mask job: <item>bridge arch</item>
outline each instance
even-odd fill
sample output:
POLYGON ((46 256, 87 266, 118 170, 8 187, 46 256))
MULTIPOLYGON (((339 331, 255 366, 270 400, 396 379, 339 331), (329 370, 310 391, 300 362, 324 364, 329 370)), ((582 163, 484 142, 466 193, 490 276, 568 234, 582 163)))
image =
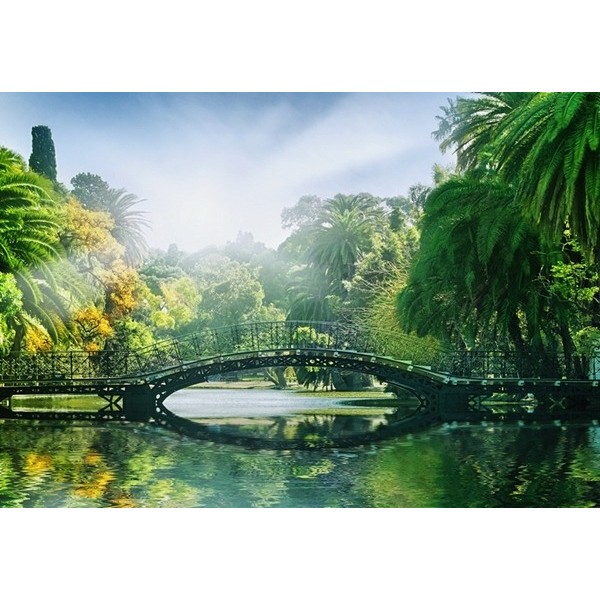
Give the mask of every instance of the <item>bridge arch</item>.
POLYGON ((306 349, 290 348, 259 352, 243 353, 214 357, 187 364, 148 382, 157 419, 164 417, 170 417, 174 414, 164 404, 168 397, 176 391, 207 381, 210 376, 240 371, 272 367, 313 367, 342 369, 372 375, 380 381, 392 384, 413 394, 419 403, 421 409, 435 410, 439 390, 441 385, 408 363, 398 362, 388 358, 351 351, 335 350, 314 348, 306 349))
POLYGON ((344 447, 370 443, 397 435, 403 431, 411 431, 426 427, 437 421, 438 398, 441 385, 413 370, 408 363, 397 365, 391 359, 357 352, 319 349, 296 349, 292 348, 256 353, 240 353, 201 360, 148 382, 153 410, 152 419, 156 424, 187 435, 217 442, 263 448, 308 448, 323 444, 344 447), (165 404, 166 400, 177 391, 205 381, 212 375, 269 367, 307 367, 308 366, 349 370, 372 375, 381 381, 391 383, 413 394, 418 403, 409 413, 395 418, 389 423, 367 433, 355 433, 316 442, 307 442, 301 438, 272 440, 243 434, 238 431, 227 433, 228 427, 200 424, 175 414, 165 404))

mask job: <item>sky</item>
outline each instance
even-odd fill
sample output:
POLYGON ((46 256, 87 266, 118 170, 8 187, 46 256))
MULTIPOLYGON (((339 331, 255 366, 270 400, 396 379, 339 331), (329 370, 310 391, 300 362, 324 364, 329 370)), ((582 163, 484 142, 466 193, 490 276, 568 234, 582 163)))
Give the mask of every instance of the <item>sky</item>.
POLYGON ((141 198, 150 224, 146 237, 151 247, 166 249, 172 243, 189 252, 235 240, 239 232, 251 232, 256 240, 276 248, 290 232, 281 228, 281 210, 294 205, 303 194, 329 198, 338 193, 351 194, 365 192, 384 197, 405 194, 413 183, 430 184, 433 164, 453 165, 452 154, 442 155, 432 136, 441 107, 457 93, 369 93, 31 93, 0 93, 0 144, 20 153, 27 161, 31 152, 31 127, 39 124, 51 127, 56 152, 59 181, 70 187, 70 179, 79 172, 97 173, 114 188, 123 188, 141 198))

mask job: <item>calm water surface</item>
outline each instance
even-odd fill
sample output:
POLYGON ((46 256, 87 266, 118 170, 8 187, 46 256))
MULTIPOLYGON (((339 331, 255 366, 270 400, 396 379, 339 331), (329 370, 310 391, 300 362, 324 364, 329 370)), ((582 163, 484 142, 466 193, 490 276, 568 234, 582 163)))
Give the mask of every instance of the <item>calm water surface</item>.
MULTIPOLYGON (((596 506, 600 501, 600 428, 596 425, 565 426, 558 422, 547 425, 460 425, 449 423, 428 430, 350 449, 264 450, 195 439, 148 424, 68 424, 5 421, 0 424, 0 507, 561 507, 596 506)), ((393 409, 350 407, 340 399, 324 398, 307 400, 288 392, 261 391, 183 390, 169 399, 168 407, 179 415, 204 423, 224 423, 261 432, 299 428, 299 424, 314 421, 320 428, 355 409, 361 428, 385 418, 393 409)))

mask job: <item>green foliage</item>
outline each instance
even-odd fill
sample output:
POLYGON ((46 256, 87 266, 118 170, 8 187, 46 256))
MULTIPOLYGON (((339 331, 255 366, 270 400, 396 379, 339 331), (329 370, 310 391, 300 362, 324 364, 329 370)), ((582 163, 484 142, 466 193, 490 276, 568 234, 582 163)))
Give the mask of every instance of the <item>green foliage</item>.
MULTIPOLYGON (((304 367, 295 368, 297 382, 307 388, 312 387, 314 391, 321 385, 324 389, 333 385, 332 373, 331 369, 308 366, 304 367)), ((311 327, 306 326, 296 328, 292 337, 293 343, 301 346, 329 347, 331 343, 330 335, 320 332, 311 327)))
POLYGON ((328 321, 334 320, 340 316, 342 301, 324 275, 317 268, 301 267, 292 268, 289 276, 288 317, 291 320, 328 321))
POLYGON ((165 282, 169 282, 180 278, 186 276, 186 272, 181 265, 181 261, 183 257, 183 253, 179 251, 175 244, 171 244, 167 252, 157 249, 153 249, 142 265, 139 270, 140 274, 152 293, 157 294, 161 294, 161 283, 165 282))
POLYGON ((293 264, 284 255, 266 247, 264 243, 256 242, 251 233, 246 233, 239 232, 235 242, 228 242, 222 250, 223 255, 249 268, 256 276, 264 289, 264 304, 273 304, 282 309, 286 308, 287 279, 286 275, 293 264))
POLYGON ((201 296, 193 280, 188 275, 177 279, 160 282, 160 293, 156 300, 156 306, 150 317, 152 323, 158 335, 175 334, 184 329, 196 318, 201 296))
POLYGON ((192 272, 192 276, 202 295, 202 299, 198 309, 198 315, 195 322, 196 326, 218 327, 253 321, 260 311, 264 297, 264 292, 260 283, 249 268, 226 257, 214 254, 206 257, 198 263, 192 272))
POLYGON ((134 352, 151 345, 156 341, 153 334, 152 328, 146 324, 132 319, 123 319, 115 324, 113 328, 113 336, 110 342, 110 349, 115 350, 121 349, 133 351, 134 352))
POLYGON ((600 328, 588 326, 578 331, 574 336, 574 340, 577 350, 586 356, 591 356, 598 353, 600 349, 600 328))
POLYGON ((141 211, 136 208, 138 204, 145 201, 123 189, 113 189, 100 176, 90 173, 79 173, 70 180, 73 187, 72 193, 82 204, 86 209, 107 213, 112 220, 111 234, 117 242, 125 248, 124 259, 128 265, 139 266, 142 262, 148 250, 147 244, 144 236, 144 228, 148 226, 145 211, 141 211))
POLYGON ((40 125, 32 127, 32 152, 30 156, 29 163, 30 168, 37 173, 44 176, 53 182, 57 182, 57 172, 55 148, 50 127, 40 125))
POLYGON ((469 172, 464 175, 453 177, 433 190, 428 198, 422 228, 420 252, 411 269, 406 289, 399 296, 399 312, 402 324, 421 335, 432 334, 442 339, 463 343, 469 347, 477 343, 508 343, 521 344, 519 318, 524 318, 526 326, 535 329, 542 326, 542 297, 535 293, 539 286, 537 278, 543 267, 540 241, 531 225, 522 219, 512 191, 500 178, 488 173, 469 172))
POLYGON ((43 327, 55 342, 68 336, 68 303, 77 296, 77 282, 73 272, 61 260, 64 253, 58 236, 64 220, 63 207, 50 181, 46 178, 28 170, 22 158, 6 148, 0 148, 0 273, 11 273, 21 294, 22 309, 8 318, 7 323, 14 333, 12 350, 18 350, 27 330, 43 327))
POLYGON ((517 108, 525 104, 535 95, 531 93, 498 92, 482 94, 467 98, 460 97, 453 101, 448 98, 448 106, 441 108, 443 115, 437 117, 439 124, 438 129, 434 133, 434 138, 440 142, 440 149, 445 152, 452 147, 456 155, 458 171, 463 171, 490 166, 491 157, 497 145, 504 143, 497 127, 517 108))
POLYGON ((9 349, 14 335, 11 329, 10 325, 23 309, 22 292, 18 287, 15 279, 12 274, 0 273, 0 351, 4 353, 9 349))
POLYGON ((72 187, 72 193, 82 204, 86 208, 91 210, 106 211, 108 206, 108 197, 110 189, 110 185, 98 175, 87 172, 88 173, 79 173, 70 180, 72 187))
POLYGON ((517 201, 528 216, 551 241, 560 242, 567 221, 588 258, 598 258, 600 220, 600 93, 485 93, 472 98, 460 98, 445 109, 436 136, 443 150, 454 147, 459 168, 465 170, 483 166, 495 168, 514 187, 517 201))
POLYGON ((290 208, 284 208, 281 214, 282 227, 287 228, 292 228, 293 231, 303 230, 312 226, 318 219, 319 214, 323 206, 323 201, 317 196, 312 195, 310 196, 302 196, 294 206, 290 208))
POLYGON ((28 172, 21 158, 6 148, 0 148, 0 272, 13 272, 40 266, 60 256, 60 247, 58 243, 58 233, 60 225, 59 210, 50 181, 32 172, 28 172))
POLYGON ((301 197, 296 206, 283 212, 283 224, 293 228, 292 233, 280 247, 280 251, 296 264, 289 270, 288 297, 288 318, 295 320, 352 320, 354 314, 368 301, 371 288, 386 278, 392 264, 406 261, 415 252, 417 236, 415 224, 420 217, 419 202, 423 202, 428 189, 423 186, 412 186, 408 198, 379 198, 369 194, 347 195, 339 194, 325 201, 315 197, 301 197))
MULTIPOLYGON (((428 259, 435 264, 430 280, 420 277, 422 289, 431 288, 430 297, 440 301, 418 308, 419 299, 412 284, 400 302, 401 313, 413 326, 430 311, 436 324, 445 322, 449 330, 463 334, 468 331, 470 340, 483 333, 478 324, 490 318, 489 307, 496 307, 491 322, 505 325, 498 330, 487 328, 493 338, 506 329, 517 346, 520 338, 538 347, 555 348, 558 337, 568 356, 573 350, 572 334, 591 324, 597 326, 600 322, 598 263, 598 232, 600 228, 600 132, 599 128, 600 95, 595 93, 510 93, 498 92, 457 99, 444 109, 436 136, 443 150, 453 148, 457 157, 457 167, 466 179, 484 175, 510 191, 510 205, 500 202, 481 206, 480 227, 467 226, 463 217, 438 221, 439 227, 450 235, 445 241, 440 233, 436 239, 446 245, 450 264, 462 255, 464 265, 457 282, 441 275, 441 255, 436 255, 424 233, 418 270, 423 276, 428 259), (462 300, 465 310, 452 308, 462 300), (507 258, 489 262, 495 255, 507 258), (436 286, 440 291, 436 297, 433 291, 436 286)), ((463 211, 461 197, 468 203, 477 191, 456 188, 455 211, 463 211)), ((432 227, 437 215, 430 215, 424 226, 432 227)))
POLYGON ((127 264, 135 266, 141 263, 148 249, 144 234, 144 228, 149 226, 145 216, 146 212, 134 209, 138 204, 144 201, 123 189, 110 189, 105 210, 113 217, 114 225, 111 232, 116 241, 125 248, 124 258, 127 264))

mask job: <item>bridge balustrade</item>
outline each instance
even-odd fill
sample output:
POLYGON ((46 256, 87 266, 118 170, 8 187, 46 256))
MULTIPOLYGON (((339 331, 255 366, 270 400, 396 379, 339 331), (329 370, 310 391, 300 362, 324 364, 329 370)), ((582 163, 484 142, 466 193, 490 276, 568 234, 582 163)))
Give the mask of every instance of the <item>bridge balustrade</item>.
POLYGON ((490 350, 453 351, 443 347, 436 341, 390 331, 385 331, 343 322, 276 321, 257 323, 247 323, 196 332, 177 338, 163 340, 138 351, 102 351, 90 352, 78 351, 60 352, 18 353, 0 357, 0 381, 61 381, 94 380, 142 377, 176 368, 201 360, 252 352, 316 349, 356 352, 381 356, 429 367, 434 371, 446 373, 459 377, 500 378, 557 377, 568 376, 572 370, 561 354, 521 353, 490 350))

